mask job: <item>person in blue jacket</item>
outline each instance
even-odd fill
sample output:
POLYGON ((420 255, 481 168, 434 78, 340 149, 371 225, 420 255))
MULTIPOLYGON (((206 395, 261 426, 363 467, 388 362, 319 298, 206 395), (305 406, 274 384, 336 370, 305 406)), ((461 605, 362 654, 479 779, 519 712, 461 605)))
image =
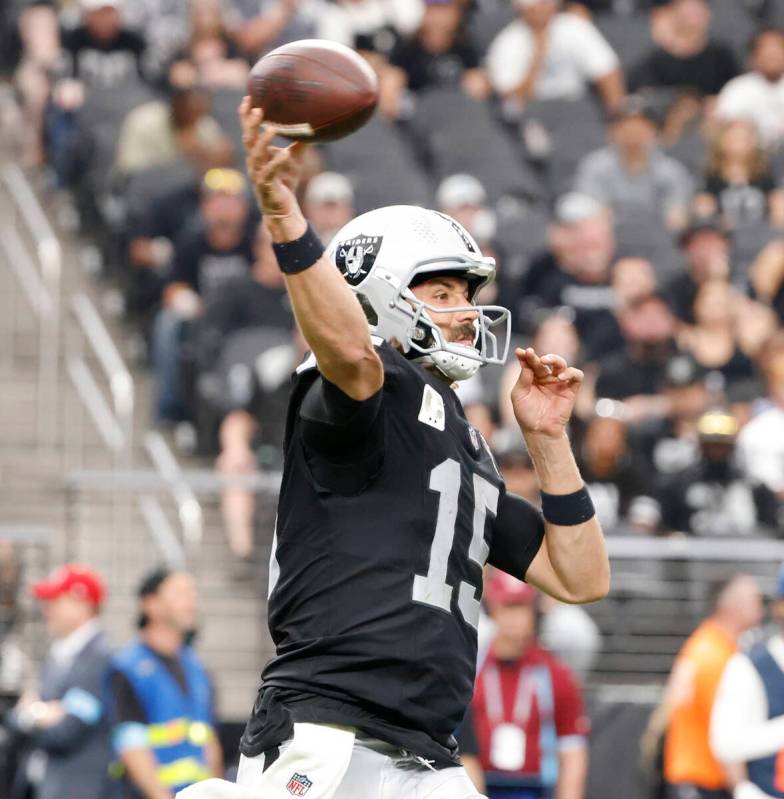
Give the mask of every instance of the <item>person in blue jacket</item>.
POLYGON ((214 691, 211 679, 188 642, 196 626, 197 600, 194 578, 186 573, 159 569, 144 577, 138 592, 140 602, 139 637, 115 655, 108 678, 114 711, 112 741, 120 762, 125 797, 150 799, 172 799, 176 792, 194 783, 223 773, 223 761, 214 722, 214 691))

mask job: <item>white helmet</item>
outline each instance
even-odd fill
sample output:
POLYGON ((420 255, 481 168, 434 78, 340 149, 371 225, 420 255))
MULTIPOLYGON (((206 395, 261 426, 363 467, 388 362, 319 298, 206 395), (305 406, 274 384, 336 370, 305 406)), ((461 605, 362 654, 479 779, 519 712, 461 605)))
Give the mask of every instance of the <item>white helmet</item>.
POLYGON ((451 380, 463 380, 472 376, 484 364, 504 364, 508 352, 510 335, 510 315, 508 310, 498 306, 477 306, 474 299, 478 290, 495 277, 495 260, 482 255, 476 243, 463 226, 445 214, 413 206, 391 206, 368 212, 354 219, 340 230, 328 247, 328 254, 359 298, 367 316, 372 332, 387 341, 396 341, 405 353, 414 360, 432 363, 451 380), (419 300, 410 289, 411 284, 431 276, 447 274, 468 279, 470 306, 438 308, 419 300), (474 347, 448 342, 431 317, 430 312, 455 312, 467 310, 476 311, 474 347), (497 332, 503 332, 501 344, 497 332))

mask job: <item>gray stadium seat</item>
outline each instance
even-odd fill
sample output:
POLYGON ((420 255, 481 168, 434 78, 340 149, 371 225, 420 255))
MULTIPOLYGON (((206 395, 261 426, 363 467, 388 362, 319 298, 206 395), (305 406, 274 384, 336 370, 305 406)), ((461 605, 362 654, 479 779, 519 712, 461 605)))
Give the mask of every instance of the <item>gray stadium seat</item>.
POLYGON ((411 121, 411 129, 418 144, 426 153, 436 181, 455 173, 466 172, 479 179, 493 202, 508 194, 532 197, 542 196, 541 184, 493 117, 488 104, 471 99, 458 90, 434 89, 420 94, 417 99, 416 111, 411 121))
POLYGON ((538 124, 548 133, 550 150, 547 160, 548 192, 554 197, 570 189, 578 163, 585 155, 606 144, 606 128, 601 109, 592 97, 577 100, 536 100, 528 103, 521 125, 523 130, 529 125, 538 124))
POLYGON ((414 161, 413 155, 401 137, 395 126, 377 114, 368 124, 347 138, 325 145, 324 149, 325 159, 330 169, 343 173, 351 180, 355 193, 355 203, 358 213, 385 205, 402 204, 429 206, 432 202, 432 191, 422 171, 414 161))
POLYGON ((648 14, 620 15, 609 12, 596 14, 594 22, 618 55, 622 68, 626 71, 640 60, 642 55, 653 46, 650 30, 648 14))
POLYGON ((713 15, 712 36, 732 46, 741 64, 745 62, 749 42, 757 26, 757 22, 749 10, 741 0, 712 0, 711 5, 713 15))
POLYGON ((159 165, 133 173, 129 177, 124 188, 123 195, 126 227, 132 229, 136 227, 153 200, 167 193, 194 183, 196 179, 196 172, 192 163, 183 158, 166 164, 159 165))
POLYGON ((679 270, 682 263, 682 258, 676 245, 675 237, 660 223, 652 215, 633 215, 616 221, 615 230, 618 254, 623 257, 641 257, 650 261, 654 267, 660 285, 679 270))
POLYGON ((237 154, 241 154, 243 150, 242 139, 242 131, 237 109, 245 93, 244 89, 218 89, 211 92, 212 104, 212 115, 219 124, 224 132, 231 138, 237 154))
POLYGON ((761 223, 738 226, 733 232, 731 241, 732 249, 732 265, 733 277, 739 281, 745 281, 752 263, 766 245, 779 237, 778 233, 765 222, 761 223))
POLYGON ((517 17, 514 9, 508 0, 480 0, 477 10, 471 15, 469 24, 470 33, 480 52, 485 53, 495 37, 506 25, 517 17))

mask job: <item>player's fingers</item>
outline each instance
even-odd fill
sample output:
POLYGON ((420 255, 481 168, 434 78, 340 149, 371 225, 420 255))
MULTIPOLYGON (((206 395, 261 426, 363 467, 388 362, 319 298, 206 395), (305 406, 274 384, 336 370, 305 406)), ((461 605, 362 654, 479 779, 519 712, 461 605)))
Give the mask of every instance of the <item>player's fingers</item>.
POLYGON ((263 114, 260 109, 254 108, 249 110, 246 116, 242 121, 243 134, 243 142, 244 148, 248 151, 252 149, 258 139, 261 126, 263 119, 263 114))
POLYGON ((561 356, 554 354, 547 354, 540 359, 542 363, 550 367, 552 374, 558 374, 568 367, 566 360, 561 356))
POLYGON ((534 374, 528 363, 525 350, 519 347, 515 349, 515 356, 516 356, 521 369, 518 379, 518 385, 524 389, 530 388, 534 378, 534 374))
POLYGON ((536 378, 541 379, 548 377, 552 374, 550 367, 542 362, 542 361, 532 348, 525 349, 525 358, 526 362, 533 371, 536 378))
POLYGON ((271 143, 275 136, 275 131, 266 127, 257 137, 251 149, 251 155, 255 167, 254 172, 265 166, 278 150, 277 148, 272 148, 271 143))
POLYGON ((290 153, 287 149, 277 150, 275 154, 260 171, 259 177, 262 184, 271 184, 274 180, 278 172, 284 164, 286 164, 290 158, 290 153))
POLYGON ((576 367, 569 367, 558 374, 557 381, 572 384, 579 384, 583 382, 584 378, 584 372, 576 367))

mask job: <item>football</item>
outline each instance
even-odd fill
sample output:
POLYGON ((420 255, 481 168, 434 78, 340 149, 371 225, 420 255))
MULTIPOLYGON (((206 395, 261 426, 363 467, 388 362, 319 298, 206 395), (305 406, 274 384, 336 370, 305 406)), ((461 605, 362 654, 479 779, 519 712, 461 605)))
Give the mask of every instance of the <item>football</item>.
POLYGON ((367 122, 374 112, 378 99, 378 82, 375 72, 355 51, 343 45, 323 40, 300 40, 277 48, 260 59, 250 73, 248 91, 252 106, 263 109, 265 123, 277 129, 280 135, 295 141, 328 142, 347 136, 367 122))

